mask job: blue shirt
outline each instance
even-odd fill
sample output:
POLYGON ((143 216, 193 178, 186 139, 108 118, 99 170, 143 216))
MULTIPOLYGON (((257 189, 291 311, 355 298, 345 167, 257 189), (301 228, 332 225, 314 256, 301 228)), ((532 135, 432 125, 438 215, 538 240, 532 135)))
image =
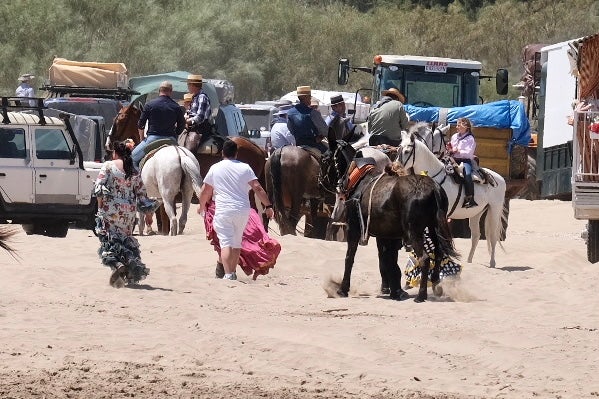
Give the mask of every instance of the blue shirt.
POLYGON ((193 125, 199 125, 205 121, 209 121, 212 114, 209 97, 202 91, 201 91, 193 96, 192 101, 189 112, 190 117, 193 125))
POLYGON ((184 112, 180 105, 178 104, 168 96, 164 95, 158 97, 148 102, 144 107, 138 123, 138 129, 144 129, 147 120, 148 126, 147 135, 163 136, 172 137, 177 137, 183 131, 185 124, 184 112))

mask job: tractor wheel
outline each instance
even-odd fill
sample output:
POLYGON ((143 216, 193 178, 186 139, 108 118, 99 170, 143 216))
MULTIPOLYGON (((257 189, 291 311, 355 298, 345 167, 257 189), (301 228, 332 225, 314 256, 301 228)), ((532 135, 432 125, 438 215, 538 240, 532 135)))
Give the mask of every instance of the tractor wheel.
POLYGON ((589 220, 588 223, 587 248, 587 255, 588 261, 594 264, 599 261, 599 220, 589 220))

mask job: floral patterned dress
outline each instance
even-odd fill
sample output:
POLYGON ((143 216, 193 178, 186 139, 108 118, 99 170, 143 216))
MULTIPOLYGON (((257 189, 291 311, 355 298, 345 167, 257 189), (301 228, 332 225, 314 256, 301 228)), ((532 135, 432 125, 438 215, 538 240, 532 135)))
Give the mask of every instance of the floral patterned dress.
POLYGON ((95 230, 100 240, 100 247, 98 252, 103 264, 115 270, 120 262, 127 267, 128 283, 136 283, 142 280, 149 274, 149 270, 141 260, 139 242, 132 235, 135 223, 137 211, 146 212, 152 212, 158 207, 158 203, 148 198, 140 175, 136 172, 129 179, 125 178, 125 173, 118 169, 114 162, 108 160, 102 167, 95 183, 94 194, 99 198, 103 198, 103 203, 96 216, 96 226, 95 230))

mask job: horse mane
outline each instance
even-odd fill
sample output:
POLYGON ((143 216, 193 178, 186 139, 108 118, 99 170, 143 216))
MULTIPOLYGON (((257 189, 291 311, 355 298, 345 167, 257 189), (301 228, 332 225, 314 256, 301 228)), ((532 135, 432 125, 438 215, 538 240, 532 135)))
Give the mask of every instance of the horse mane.
POLYGON ((430 125, 426 122, 417 122, 417 123, 410 127, 408 131, 408 133, 412 134, 416 134, 416 133, 422 136, 424 130, 429 129, 430 129, 430 125))

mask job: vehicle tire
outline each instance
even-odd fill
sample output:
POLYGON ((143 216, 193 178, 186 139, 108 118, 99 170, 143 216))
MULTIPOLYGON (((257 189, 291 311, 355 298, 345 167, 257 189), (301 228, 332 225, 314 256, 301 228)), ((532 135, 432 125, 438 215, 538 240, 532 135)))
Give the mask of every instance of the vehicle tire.
POLYGON ((589 220, 588 223, 587 249, 587 258, 590 263, 597 263, 599 260, 599 220, 589 220))
POLYGON ((55 237, 62 238, 67 236, 68 230, 69 227, 68 222, 58 222, 51 224, 43 226, 45 231, 44 234, 45 235, 49 237, 55 237))
POLYGON ((40 234, 39 231, 39 226, 35 224, 31 223, 32 224, 22 224, 22 227, 26 235, 40 234))
POLYGON ((538 183, 536 179, 536 159, 529 155, 527 157, 527 166, 526 181, 522 189, 516 196, 523 199, 532 200, 539 200, 539 187, 538 183))

